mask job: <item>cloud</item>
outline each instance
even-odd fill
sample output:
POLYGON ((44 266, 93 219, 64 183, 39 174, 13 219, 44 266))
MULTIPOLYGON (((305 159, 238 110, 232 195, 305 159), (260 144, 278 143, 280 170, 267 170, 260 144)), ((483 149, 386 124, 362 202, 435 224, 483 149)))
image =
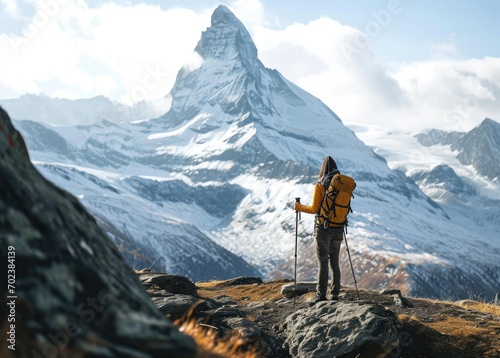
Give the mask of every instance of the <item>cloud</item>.
POLYGON ((296 84, 322 100, 343 119, 357 120, 378 118, 387 115, 387 110, 396 111, 406 105, 407 98, 397 82, 381 65, 376 62, 375 57, 369 46, 358 47, 356 51, 347 52, 342 49, 350 47, 366 35, 350 26, 343 25, 337 21, 327 17, 323 17, 305 24, 296 23, 281 30, 273 30, 263 27, 254 29, 254 36, 261 59, 266 66, 278 69, 283 75, 296 84))
POLYGON ((459 52, 457 46, 455 42, 455 36, 452 36, 445 39, 444 41, 435 43, 431 43, 427 45, 433 59, 459 59, 459 52))
POLYGON ((228 7, 235 15, 238 19, 244 23, 247 28, 251 28, 257 25, 259 25, 267 22, 265 14, 264 6, 260 0, 234 0, 228 7))
POLYGON ((469 130, 475 126, 486 117, 494 117, 500 110, 500 105, 498 101, 500 97, 500 58, 488 57, 481 59, 459 60, 432 60, 401 65, 392 75, 400 85, 410 99, 412 104, 409 114, 426 127, 435 127, 444 129, 469 130))
POLYGON ((297 23, 278 30, 263 26, 254 26, 252 33, 262 61, 267 67, 276 68, 288 79, 322 100, 346 123, 361 123, 413 132, 429 128, 439 128, 449 130, 470 130, 486 117, 494 117, 499 111, 500 58, 489 57, 481 59, 459 60, 457 47, 453 37, 428 47, 432 50, 430 59, 425 61, 395 64, 390 70, 378 63, 370 44, 372 36, 328 17, 323 17, 305 24, 297 23))
POLYGON ((109 2, 91 9, 85 1, 53 1, 49 7, 44 2, 37 2, 37 11, 30 24, 19 34, 0 34, 0 46, 2 52, 0 96, 7 92, 21 95, 27 92, 43 92, 49 96, 76 97, 88 97, 101 94, 124 102, 134 102, 147 98, 158 98, 166 95, 172 87, 178 70, 187 63, 193 63, 193 51, 202 31, 210 24, 211 8, 197 12, 188 9, 174 8, 163 10, 157 6, 141 4, 132 6, 124 6, 109 2))
MULTIPOLYGON (((345 123, 360 123, 414 131, 430 127, 460 130, 468 130, 488 116, 494 118, 499 109, 500 58, 487 57, 482 59, 458 59, 459 49, 453 36, 443 41, 428 45, 431 55, 427 61, 394 64, 390 69, 379 64, 370 43, 391 24, 387 9, 378 11, 360 31, 329 17, 321 17, 307 23, 295 23, 283 28, 278 27, 279 20, 267 13, 260 0, 236 0, 227 5, 245 25, 254 39, 259 52, 259 57, 266 67, 277 69, 288 79, 320 99, 341 117, 345 123)), ((66 1, 55 0, 47 2, 35 2, 36 12, 31 21, 19 34, 0 34, 0 98, 10 98, 27 93, 38 93, 69 98, 80 98, 102 95, 129 104, 143 100, 163 97, 172 89, 178 70, 184 67, 191 71, 202 62, 193 51, 202 33, 209 25, 213 8, 195 10, 178 7, 166 9, 147 4, 125 5, 109 2, 91 8, 84 0, 66 1)), ((15 2, 3 0, 15 12, 15 2)))
POLYGON ((20 11, 18 5, 17 0, 1 0, 0 2, 9 16, 15 18, 19 17, 20 13, 20 11))

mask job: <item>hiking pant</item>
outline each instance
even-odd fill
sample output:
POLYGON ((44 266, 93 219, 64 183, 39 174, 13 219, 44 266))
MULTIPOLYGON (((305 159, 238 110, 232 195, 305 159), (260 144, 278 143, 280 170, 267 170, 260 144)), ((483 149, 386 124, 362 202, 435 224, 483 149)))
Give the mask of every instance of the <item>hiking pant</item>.
POLYGON ((316 228, 315 231, 316 247, 316 251, 318 263, 318 275, 317 294, 321 296, 326 296, 328 284, 329 266, 330 266, 333 273, 331 289, 331 294, 335 296, 339 296, 341 275, 339 264, 339 256, 341 245, 343 238, 343 228, 336 229, 332 232, 327 231, 322 228, 316 228))

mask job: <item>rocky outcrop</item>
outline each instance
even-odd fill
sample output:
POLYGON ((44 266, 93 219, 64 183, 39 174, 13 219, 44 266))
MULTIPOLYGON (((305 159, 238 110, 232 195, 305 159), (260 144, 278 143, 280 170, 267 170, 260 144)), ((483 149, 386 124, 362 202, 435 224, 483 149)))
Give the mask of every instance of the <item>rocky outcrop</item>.
POLYGON ((190 295, 180 294, 173 294, 164 292, 159 294, 158 293, 152 296, 152 301, 164 315, 173 320, 181 318, 191 312, 195 314, 201 311, 206 311, 214 306, 209 305, 207 301, 201 300, 198 298, 190 295))
POLYGON ((452 145, 465 135, 465 132, 460 132, 454 131, 450 132, 436 129, 431 129, 431 130, 424 132, 419 133, 415 136, 419 143, 424 146, 443 145, 452 145))
POLYGON ((425 146, 442 145, 449 145, 452 151, 458 151, 457 158, 463 165, 471 165, 476 169, 478 173, 487 177, 492 180, 500 176, 499 156, 500 140, 500 123, 486 117, 479 126, 466 133, 458 132, 450 132, 434 129, 427 132, 420 133, 415 136, 421 145, 425 146))
POLYGON ((91 356, 96 357, 193 357, 197 353, 194 341, 189 337, 180 333, 161 313, 152 302, 137 277, 124 262, 115 245, 98 227, 94 219, 73 196, 55 186, 40 175, 29 160, 21 137, 12 125, 6 112, 0 109, 0 256, 3 263, 9 262, 9 286, 2 284, 2 296, 11 302, 9 317, 2 314, 2 327, 10 327, 12 340, 9 352, 21 357, 91 356))
MULTIPOLYGON (((386 304, 393 307, 413 307, 398 289, 381 291, 378 296, 379 304, 370 299, 353 301, 344 294, 341 302, 329 301, 321 302, 311 307, 309 302, 315 283, 303 282, 297 284, 297 302, 292 303, 294 283, 286 283, 281 286, 282 299, 271 298, 262 287, 269 285, 250 277, 239 277, 232 280, 219 281, 215 283, 205 282, 199 283, 201 292, 206 294, 206 288, 215 293, 220 290, 239 296, 238 291, 244 295, 239 303, 225 295, 219 295, 212 299, 201 296, 191 296, 183 294, 173 294, 151 286, 148 290, 153 300, 160 310, 172 318, 195 319, 199 325, 216 332, 221 336, 235 336, 250 347, 259 347, 260 352, 259 357, 355 357, 359 354, 366 354, 370 357, 385 357, 400 348, 400 333, 402 325, 395 312, 386 308, 386 304), (260 297, 260 301, 246 302, 253 294, 260 297), (398 303, 388 296, 398 296, 398 303), (400 301, 407 302, 404 306, 400 301)), ((182 282, 185 278, 171 277, 182 282)), ((279 288, 277 280, 274 287, 279 288)), ((352 291, 349 296, 354 295, 352 291)))
POLYGON ((144 286, 149 287, 155 286, 170 293, 175 294, 196 295, 197 291, 195 284, 188 278, 184 276, 158 273, 149 273, 140 275, 139 279, 140 279, 144 286))
POLYGON ((476 127, 461 138, 451 145, 451 150, 455 150, 459 151, 457 158, 463 165, 471 165, 476 169, 478 173, 492 180, 494 180, 500 177, 500 123, 488 118, 486 118, 480 125, 476 127))
POLYGON ((371 357, 385 356, 399 345, 397 327, 401 325, 395 313, 389 311, 378 305, 353 303, 344 302, 335 304, 328 302, 321 302, 312 307, 300 310, 289 316, 285 321, 286 333, 286 343, 290 348, 290 356, 303 358, 312 357, 355 357, 359 354, 371 357))
POLYGON ((315 292, 317 284, 313 282, 297 282, 297 284, 293 283, 284 285, 283 286, 281 290, 281 294, 286 298, 293 298, 295 295, 300 296, 306 294, 310 292, 315 292))

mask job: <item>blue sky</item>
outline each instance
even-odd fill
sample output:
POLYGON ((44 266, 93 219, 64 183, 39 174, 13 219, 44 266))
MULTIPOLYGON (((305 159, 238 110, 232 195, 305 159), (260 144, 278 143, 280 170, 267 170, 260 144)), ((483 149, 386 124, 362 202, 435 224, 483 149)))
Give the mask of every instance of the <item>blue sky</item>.
MULTIPOLYGON (((270 19, 276 21, 271 25, 276 28, 282 28, 297 22, 306 23, 322 16, 326 16, 362 31, 370 30, 369 24, 377 21, 390 4, 399 12, 391 15, 389 26, 383 26, 380 36, 373 36, 371 43, 381 61, 385 63, 405 61, 426 60, 429 56, 429 45, 437 43, 448 43, 453 42, 459 47, 457 55, 464 58, 491 56, 500 56, 500 46, 496 46, 497 36, 500 32, 500 23, 497 18, 500 13, 500 2, 496 0, 467 1, 433 0, 311 0, 307 1, 267 0, 261 1, 270 19)), ((212 1, 187 0, 183 1, 146 1, 165 9, 175 6, 196 9, 215 8, 222 1, 212 1)), ((145 1, 114 1, 123 4, 139 4, 145 1)), ((89 4, 101 4, 101 1, 88 1, 89 4)))
MULTIPOLYGON (((459 49, 459 55, 465 58, 472 57, 496 56, 500 55, 500 46, 495 46, 496 35, 500 33, 500 26, 497 18, 500 13, 500 2, 492 0, 476 1, 477 2, 460 0, 456 1, 443 0, 439 1, 421 0, 403 0, 394 2, 396 8, 401 10, 398 14, 394 14, 389 25, 384 27, 380 35, 372 38, 372 45, 382 62, 424 60, 428 58, 427 44, 455 41, 459 49)), ((320 16, 329 16, 343 23, 354 27, 361 31, 365 31, 367 24, 374 21, 377 14, 387 9, 389 1, 325 1, 314 1, 308 7, 309 2, 299 2, 303 5, 296 10, 284 11, 287 21, 294 21, 294 14, 302 14, 299 21, 310 21, 320 16)), ((276 2, 270 1, 271 7, 276 2)))
POLYGON ((210 24, 210 15, 220 3, 226 4, 246 26, 257 46, 260 58, 266 67, 277 69, 290 80, 319 98, 337 113, 345 122, 360 123, 413 130, 431 126, 445 129, 468 130, 488 116, 499 121, 500 69, 500 47, 498 43, 500 2, 491 0, 471 1, 385 0, 362 1, 318 0, 303 1, 267 0, 202 1, 194 0, 153 1, 123 0, 105 1, 79 0, 0 0, 0 51, 0 98, 16 98, 25 93, 43 93, 52 97, 79 98, 103 95, 117 101, 130 104, 139 100, 161 98, 171 89, 177 71, 183 66, 195 66, 200 61, 192 52, 201 34, 210 24), (156 73, 157 85, 145 92, 139 90, 144 77, 156 73))

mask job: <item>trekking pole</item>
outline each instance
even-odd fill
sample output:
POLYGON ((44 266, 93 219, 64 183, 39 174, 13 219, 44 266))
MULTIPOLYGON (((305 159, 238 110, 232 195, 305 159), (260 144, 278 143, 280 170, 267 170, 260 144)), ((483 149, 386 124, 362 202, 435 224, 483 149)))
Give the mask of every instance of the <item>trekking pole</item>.
MULTIPOLYGON (((296 290, 297 284, 297 256, 298 236, 298 223, 301 219, 301 214, 300 212, 296 210, 296 220, 295 241, 295 250, 294 257, 295 261, 294 278, 294 296, 293 307, 295 307, 297 292, 297 288, 296 290)), ((297 203, 300 203, 300 197, 296 197, 295 199, 297 203)))
POLYGON ((360 298, 354 271, 349 248, 347 242, 347 228, 348 227, 344 226, 344 236, 346 247, 346 251, 347 251, 350 264, 353 277, 357 295, 357 299, 360 300, 360 298))

